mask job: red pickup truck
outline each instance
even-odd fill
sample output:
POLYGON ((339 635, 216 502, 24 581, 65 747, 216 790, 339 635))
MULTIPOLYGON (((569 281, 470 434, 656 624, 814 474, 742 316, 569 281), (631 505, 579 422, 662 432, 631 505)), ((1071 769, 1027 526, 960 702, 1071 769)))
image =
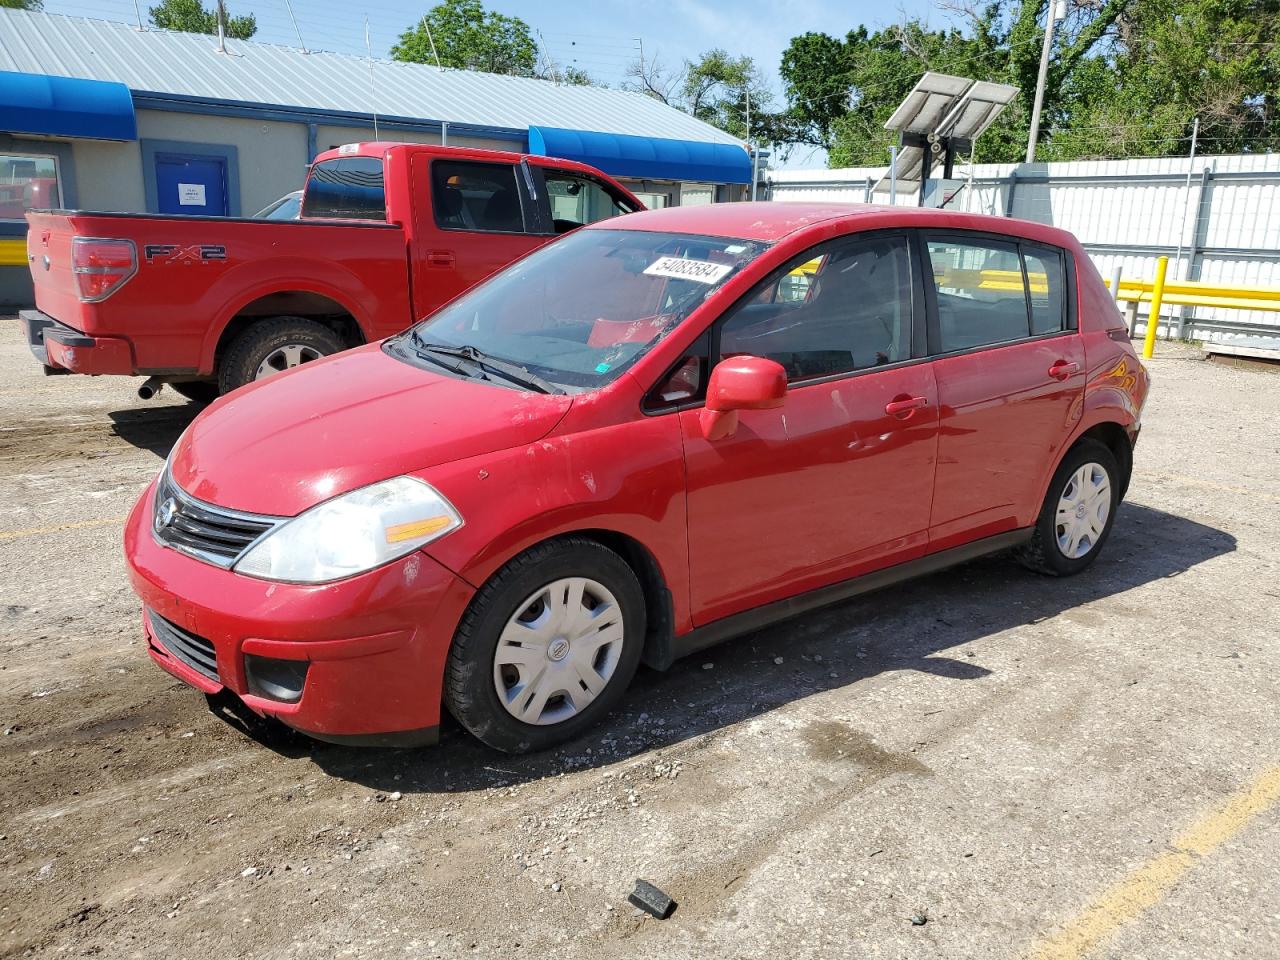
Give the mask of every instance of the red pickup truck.
POLYGON ((374 142, 348 145, 318 155, 307 177, 300 219, 294 221, 69 211, 29 212, 28 255, 38 309, 20 312, 32 351, 49 373, 117 374, 149 377, 138 393, 150 398, 166 383, 190 399, 205 400, 290 367, 399 332, 507 264, 561 234, 584 224, 644 208, 634 195, 596 169, 566 160, 476 149, 374 142))

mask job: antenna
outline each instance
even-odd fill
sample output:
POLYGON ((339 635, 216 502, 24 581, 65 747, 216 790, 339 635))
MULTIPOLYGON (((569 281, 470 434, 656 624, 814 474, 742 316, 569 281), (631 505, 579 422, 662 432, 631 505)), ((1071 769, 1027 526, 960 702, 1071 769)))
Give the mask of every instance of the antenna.
POLYGON ((285 0, 286 7, 298 38, 300 51, 304 54, 310 53, 304 42, 295 16, 293 10, 291 0, 285 0))
POLYGON ((374 70, 370 37, 368 16, 366 14, 365 19, 365 33, 366 49, 368 56, 370 89, 373 121, 374 135, 375 140, 379 139, 376 103, 376 91, 374 81, 374 70))
POLYGON ((554 82, 559 85, 559 78, 555 62, 550 56, 545 43, 545 39, 539 29, 537 35, 542 48, 543 56, 546 61, 554 82))
POLYGON ((442 68, 427 19, 426 15, 424 15, 421 22, 428 39, 433 57, 435 61, 438 70, 442 70, 442 68))

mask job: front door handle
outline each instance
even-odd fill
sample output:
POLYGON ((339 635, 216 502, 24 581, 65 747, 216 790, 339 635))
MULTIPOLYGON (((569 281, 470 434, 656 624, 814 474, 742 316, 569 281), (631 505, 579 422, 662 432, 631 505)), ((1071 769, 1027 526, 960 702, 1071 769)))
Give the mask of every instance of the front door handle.
POLYGON ((1080 372, 1080 365, 1074 361, 1058 360, 1048 369, 1048 374, 1051 378, 1059 380, 1064 380, 1080 372))
POLYGON ((455 265, 455 258, 453 252, 445 250, 436 250, 426 252, 426 260, 430 265, 447 267, 455 265))
POLYGON ((885 409, 886 414, 903 419, 910 417, 915 410, 925 407, 928 403, 927 397, 900 397, 886 404, 885 409))

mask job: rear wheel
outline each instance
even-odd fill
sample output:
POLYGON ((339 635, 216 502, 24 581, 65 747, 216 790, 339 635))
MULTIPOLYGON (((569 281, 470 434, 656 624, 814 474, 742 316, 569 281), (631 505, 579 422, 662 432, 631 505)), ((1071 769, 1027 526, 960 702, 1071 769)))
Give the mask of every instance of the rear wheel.
POLYGON ((1027 567, 1041 573, 1057 576, 1076 574, 1089 566, 1096 558, 1110 533, 1119 501, 1119 470, 1114 456, 1106 446, 1094 440, 1082 440, 1069 451, 1051 481, 1031 540, 1018 551, 1018 558, 1027 567))
POLYGON ((218 386, 224 394, 246 384, 341 351, 347 346, 334 331, 318 322, 299 317, 281 317, 258 322, 237 336, 228 349, 219 369, 218 386))
POLYGON ((509 562, 480 590, 459 627, 449 654, 445 683, 445 703, 462 725, 487 745, 512 754, 545 749, 572 738, 600 720, 622 697, 638 666, 646 626, 643 592, 633 571, 616 553, 591 540, 572 538, 538 546, 509 562))

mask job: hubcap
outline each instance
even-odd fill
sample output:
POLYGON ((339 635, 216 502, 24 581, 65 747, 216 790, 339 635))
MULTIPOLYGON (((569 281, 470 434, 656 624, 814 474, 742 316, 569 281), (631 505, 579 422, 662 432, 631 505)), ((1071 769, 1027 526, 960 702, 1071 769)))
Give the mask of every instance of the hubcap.
POLYGON ((601 584, 587 577, 561 578, 535 592, 519 605, 503 630, 494 656, 493 681, 500 701, 511 715, 527 724, 546 725, 562 722, 582 712, 605 688, 619 663, 624 640, 623 615, 614 595, 601 584))
POLYGON ((1060 552, 1069 559, 1080 559, 1094 549, 1106 527, 1111 507, 1109 474, 1101 465, 1091 462, 1082 466, 1072 474, 1061 495, 1056 514, 1056 539, 1060 552))
POLYGON ((256 370, 255 380, 260 380, 264 378, 297 366, 320 358, 321 354, 312 347, 300 344, 286 344, 269 353, 256 370))

